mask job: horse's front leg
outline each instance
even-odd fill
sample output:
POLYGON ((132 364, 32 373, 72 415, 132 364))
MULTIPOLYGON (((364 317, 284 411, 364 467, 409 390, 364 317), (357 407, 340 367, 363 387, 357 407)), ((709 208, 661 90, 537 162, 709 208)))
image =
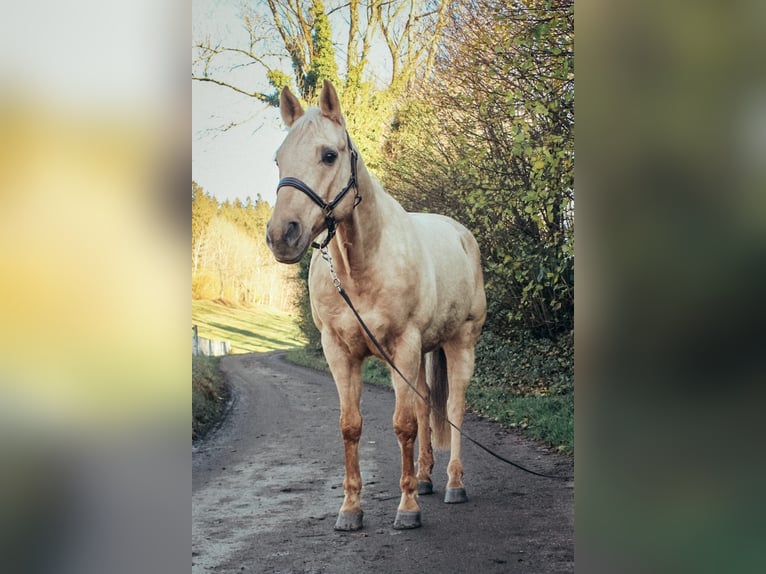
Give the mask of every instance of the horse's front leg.
MULTIPOLYGON (((397 436, 401 452, 401 465, 402 469, 400 481, 401 498, 394 524, 394 529, 408 529, 421 527, 420 508, 418 502, 418 480, 415 474, 414 457, 414 443, 418 434, 417 403, 420 400, 412 388, 392 369, 392 379, 396 397, 396 403, 393 421, 394 430, 397 436)), ((407 377, 411 384, 416 385, 420 374, 421 353, 419 341, 399 342, 393 358, 399 370, 407 377)))
POLYGON ((336 384, 340 402, 340 429, 344 444, 345 457, 344 500, 339 512, 334 530, 353 531, 363 528, 363 513, 360 500, 362 483, 359 460, 358 445, 362 430, 362 417, 360 411, 360 403, 362 387, 361 370, 363 359, 349 356, 347 352, 327 337, 323 337, 324 353, 336 384))

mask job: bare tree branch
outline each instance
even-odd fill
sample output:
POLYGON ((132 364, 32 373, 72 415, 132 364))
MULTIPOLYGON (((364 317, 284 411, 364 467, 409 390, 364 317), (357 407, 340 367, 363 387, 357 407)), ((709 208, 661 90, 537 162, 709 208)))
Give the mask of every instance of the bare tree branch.
POLYGON ((265 103, 271 103, 271 96, 258 92, 249 92, 234 85, 224 81, 209 77, 201 76, 195 76, 193 73, 192 80, 203 82, 210 82, 220 86, 225 87, 247 96, 255 98, 265 103))

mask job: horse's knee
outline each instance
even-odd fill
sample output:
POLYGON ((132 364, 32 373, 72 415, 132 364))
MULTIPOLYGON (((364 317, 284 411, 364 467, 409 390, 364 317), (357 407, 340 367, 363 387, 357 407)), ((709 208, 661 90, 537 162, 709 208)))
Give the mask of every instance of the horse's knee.
POLYGON ((413 443, 417 435, 418 426, 416 417, 395 417, 393 426, 395 433, 402 444, 413 443))
POLYGON ((360 414, 356 413, 354 414, 349 413, 341 415, 340 421, 340 428, 342 436, 345 441, 358 442, 360 438, 362 430, 362 418, 360 414))

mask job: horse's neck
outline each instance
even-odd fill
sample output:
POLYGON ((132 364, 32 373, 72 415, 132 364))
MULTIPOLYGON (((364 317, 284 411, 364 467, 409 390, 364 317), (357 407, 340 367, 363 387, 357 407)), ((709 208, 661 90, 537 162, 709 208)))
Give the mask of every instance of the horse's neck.
POLYGON ((384 193, 380 185, 374 182, 366 168, 360 160, 357 177, 358 189, 361 201, 353 211, 351 217, 342 221, 338 225, 337 236, 330 244, 333 257, 340 260, 336 266, 339 274, 347 275, 351 278, 361 276, 375 265, 381 242, 384 211, 381 204, 385 202, 384 193))

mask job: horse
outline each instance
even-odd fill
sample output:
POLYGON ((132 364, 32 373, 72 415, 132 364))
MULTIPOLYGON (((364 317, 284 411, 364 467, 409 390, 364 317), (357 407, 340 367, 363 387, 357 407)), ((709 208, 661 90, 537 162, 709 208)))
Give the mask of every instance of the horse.
POLYGON ((474 236, 463 226, 447 216, 406 212, 369 172, 349 135, 335 88, 325 79, 319 98, 319 106, 306 109, 286 86, 280 93, 280 112, 288 132, 275 157, 280 175, 276 204, 266 230, 266 241, 276 260, 290 265, 299 262, 312 244, 315 248, 309 268, 309 288, 312 318, 321 334, 321 345, 336 386, 340 403, 340 427, 345 453, 344 499, 334 529, 351 532, 363 528, 362 489, 358 450, 363 423, 360 407, 363 361, 370 356, 384 358, 339 293, 338 284, 342 286, 371 333, 398 369, 390 368, 395 398, 393 426, 401 452, 400 500, 393 527, 400 530, 421 527, 421 514, 417 496, 432 493, 433 448, 450 448, 445 503, 467 502, 461 458, 461 428, 465 410, 465 391, 474 370, 475 346, 486 317, 486 300, 479 248, 474 236), (414 462, 415 438, 418 442, 417 474, 414 462), (322 260, 322 253, 333 268, 332 274, 322 260), (322 235, 321 245, 314 241, 322 235))

